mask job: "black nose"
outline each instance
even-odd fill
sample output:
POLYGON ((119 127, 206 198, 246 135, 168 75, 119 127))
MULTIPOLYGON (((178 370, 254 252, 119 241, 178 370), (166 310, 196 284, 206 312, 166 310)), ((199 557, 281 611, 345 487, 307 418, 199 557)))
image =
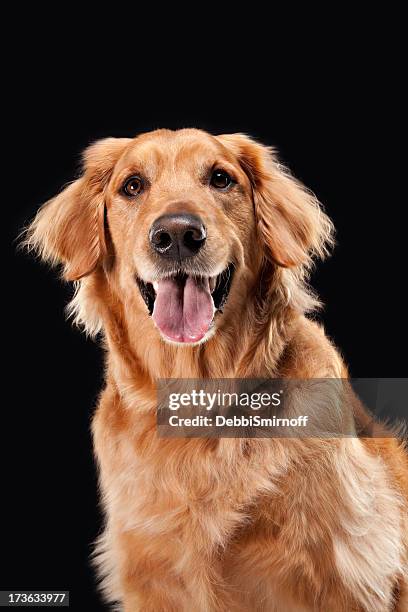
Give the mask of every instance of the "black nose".
POLYGON ((151 244, 155 251, 164 257, 171 259, 183 259, 196 255, 203 245, 206 239, 206 232, 203 224, 200 218, 194 215, 184 213, 163 215, 152 224, 149 235, 151 244))

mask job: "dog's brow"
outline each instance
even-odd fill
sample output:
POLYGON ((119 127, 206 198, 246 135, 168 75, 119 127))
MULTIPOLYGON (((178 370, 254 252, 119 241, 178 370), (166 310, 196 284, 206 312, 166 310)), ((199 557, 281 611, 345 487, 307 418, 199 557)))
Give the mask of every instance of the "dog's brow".
POLYGON ((151 180, 156 179, 160 174, 165 164, 163 164, 163 150, 159 147, 150 143, 144 143, 139 147, 135 147, 129 154, 125 160, 125 164, 120 172, 121 176, 131 173, 141 173, 151 180))

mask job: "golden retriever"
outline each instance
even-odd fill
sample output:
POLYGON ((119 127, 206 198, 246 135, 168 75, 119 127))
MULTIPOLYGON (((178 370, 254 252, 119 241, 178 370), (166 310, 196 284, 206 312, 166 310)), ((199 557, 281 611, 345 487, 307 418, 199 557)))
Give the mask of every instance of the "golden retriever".
MULTIPOLYGON (((118 603, 126 612, 305 611, 335 612, 408 610, 408 459, 402 442, 391 436, 285 439, 174 439, 157 437, 155 381, 159 378, 347 378, 347 370, 338 352, 315 321, 305 316, 319 305, 306 283, 313 259, 324 257, 332 242, 332 224, 314 197, 278 162, 274 151, 241 134, 214 136, 196 129, 161 130, 129 138, 109 138, 95 143, 84 152, 84 174, 41 208, 28 230, 26 242, 51 264, 62 264, 64 280, 76 282, 76 292, 69 311, 89 335, 103 334, 106 351, 106 381, 93 422, 93 434, 107 523, 98 545, 96 557, 107 601, 118 603)), ((341 422, 358 426, 359 410, 345 404, 341 422)))

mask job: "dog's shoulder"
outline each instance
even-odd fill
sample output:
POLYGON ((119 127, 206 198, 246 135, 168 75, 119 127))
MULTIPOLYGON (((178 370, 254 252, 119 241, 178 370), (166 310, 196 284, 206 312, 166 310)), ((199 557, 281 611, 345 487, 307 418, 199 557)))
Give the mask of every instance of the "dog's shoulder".
POLYGON ((286 346, 279 364, 279 376, 302 379, 307 378, 348 378, 348 372, 342 356, 337 348, 326 334, 323 326, 314 320, 302 316, 295 319, 291 325, 286 346))

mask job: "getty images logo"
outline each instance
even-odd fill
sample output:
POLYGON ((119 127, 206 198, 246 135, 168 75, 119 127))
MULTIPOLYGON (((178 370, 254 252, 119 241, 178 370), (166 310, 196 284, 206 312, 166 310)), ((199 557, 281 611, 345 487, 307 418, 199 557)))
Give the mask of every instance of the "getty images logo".
POLYGON ((227 407, 231 406, 248 407, 255 411, 265 407, 278 407, 281 405, 283 390, 271 393, 223 392, 220 390, 211 393, 202 389, 198 390, 194 389, 188 392, 180 393, 170 393, 168 403, 169 409, 175 411, 182 407, 198 407, 203 408, 209 411, 216 407, 227 407))

